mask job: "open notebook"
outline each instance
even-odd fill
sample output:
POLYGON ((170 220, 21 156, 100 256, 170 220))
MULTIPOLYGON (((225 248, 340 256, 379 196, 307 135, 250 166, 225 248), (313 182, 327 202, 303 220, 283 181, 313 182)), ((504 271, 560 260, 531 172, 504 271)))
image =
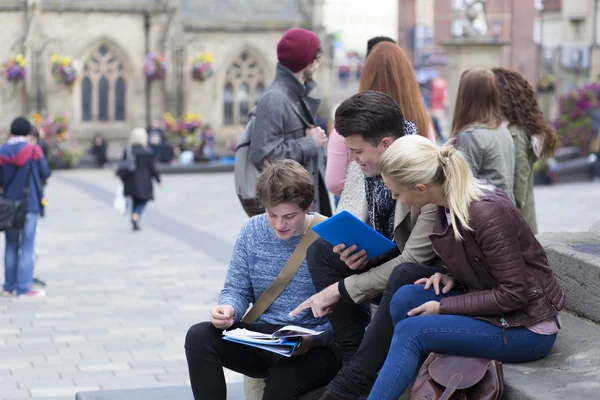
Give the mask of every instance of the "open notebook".
POLYGON ((258 348, 288 357, 292 355, 300 342, 302 337, 319 335, 324 333, 301 327, 290 325, 282 328, 272 334, 266 334, 241 328, 223 332, 223 339, 230 341, 258 348))

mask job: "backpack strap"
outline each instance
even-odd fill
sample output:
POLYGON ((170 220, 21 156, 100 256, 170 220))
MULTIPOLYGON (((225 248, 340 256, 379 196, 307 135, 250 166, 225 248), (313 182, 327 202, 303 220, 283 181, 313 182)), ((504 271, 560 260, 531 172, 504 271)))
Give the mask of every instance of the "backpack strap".
POLYGON ((27 176, 24 187, 23 186, 22 193, 23 201, 26 201, 28 194, 30 186, 31 179, 33 167, 34 159, 35 155, 36 145, 32 146, 31 158, 29 161, 29 166, 27 176))
POLYGON ((315 212, 310 225, 303 237, 290 256, 284 267, 273 282, 261 295, 254 303, 252 307, 243 318, 241 322, 248 323, 254 323, 269 307, 279 296, 291 281, 299 269, 306 257, 307 248, 319 237, 311 228, 328 218, 315 212))

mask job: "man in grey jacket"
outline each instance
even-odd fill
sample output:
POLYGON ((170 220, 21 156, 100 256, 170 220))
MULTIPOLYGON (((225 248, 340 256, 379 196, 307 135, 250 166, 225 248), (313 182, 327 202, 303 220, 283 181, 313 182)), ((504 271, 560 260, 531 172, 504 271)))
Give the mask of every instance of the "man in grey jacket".
POLYGON ((259 170, 266 160, 281 159, 292 159, 302 164, 311 175, 318 191, 311 210, 331 217, 332 212, 328 194, 324 183, 325 167, 325 157, 324 148, 327 138, 322 128, 316 127, 315 119, 320 100, 308 96, 309 92, 316 86, 313 76, 319 65, 319 60, 322 52, 318 37, 312 32, 299 28, 294 28, 285 32, 277 46, 278 61, 275 79, 265 91, 255 110, 255 120, 253 129, 250 133, 251 149, 250 153, 251 161, 259 170))

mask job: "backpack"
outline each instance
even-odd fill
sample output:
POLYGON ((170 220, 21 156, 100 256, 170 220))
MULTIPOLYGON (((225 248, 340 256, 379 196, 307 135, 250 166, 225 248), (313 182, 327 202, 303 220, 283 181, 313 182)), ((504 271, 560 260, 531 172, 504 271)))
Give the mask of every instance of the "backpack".
POLYGON ((239 139, 235 150, 234 177, 237 195, 244 210, 249 217, 264 213, 264 209, 257 198, 256 191, 256 182, 260 172, 253 164, 250 157, 250 136, 256 117, 255 115, 256 105, 249 115, 249 119, 239 139))
MULTIPOLYGON (((256 105, 249 114, 249 119, 239 139, 235 150, 234 177, 237 195, 244 210, 249 217, 261 214, 265 212, 264 208, 257 197, 256 192, 256 182, 260 171, 255 167, 250 158, 251 148, 251 135, 256 117, 256 110, 258 105, 256 105)), ((291 105, 291 110, 298 116, 306 127, 313 125, 291 105)), ((305 107, 303 100, 301 105, 305 107)), ((305 109, 309 113, 311 112, 305 109)))

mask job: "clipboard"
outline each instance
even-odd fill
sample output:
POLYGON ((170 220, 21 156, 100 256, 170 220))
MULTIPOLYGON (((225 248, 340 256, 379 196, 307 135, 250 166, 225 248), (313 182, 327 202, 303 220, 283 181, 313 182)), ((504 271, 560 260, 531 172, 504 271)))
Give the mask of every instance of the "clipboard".
POLYGON ((357 245, 357 251, 366 250, 367 254, 367 260, 370 260, 393 249, 396 245, 395 243, 347 211, 343 211, 316 225, 312 228, 314 232, 334 246, 344 243, 347 247, 353 245, 357 245))

